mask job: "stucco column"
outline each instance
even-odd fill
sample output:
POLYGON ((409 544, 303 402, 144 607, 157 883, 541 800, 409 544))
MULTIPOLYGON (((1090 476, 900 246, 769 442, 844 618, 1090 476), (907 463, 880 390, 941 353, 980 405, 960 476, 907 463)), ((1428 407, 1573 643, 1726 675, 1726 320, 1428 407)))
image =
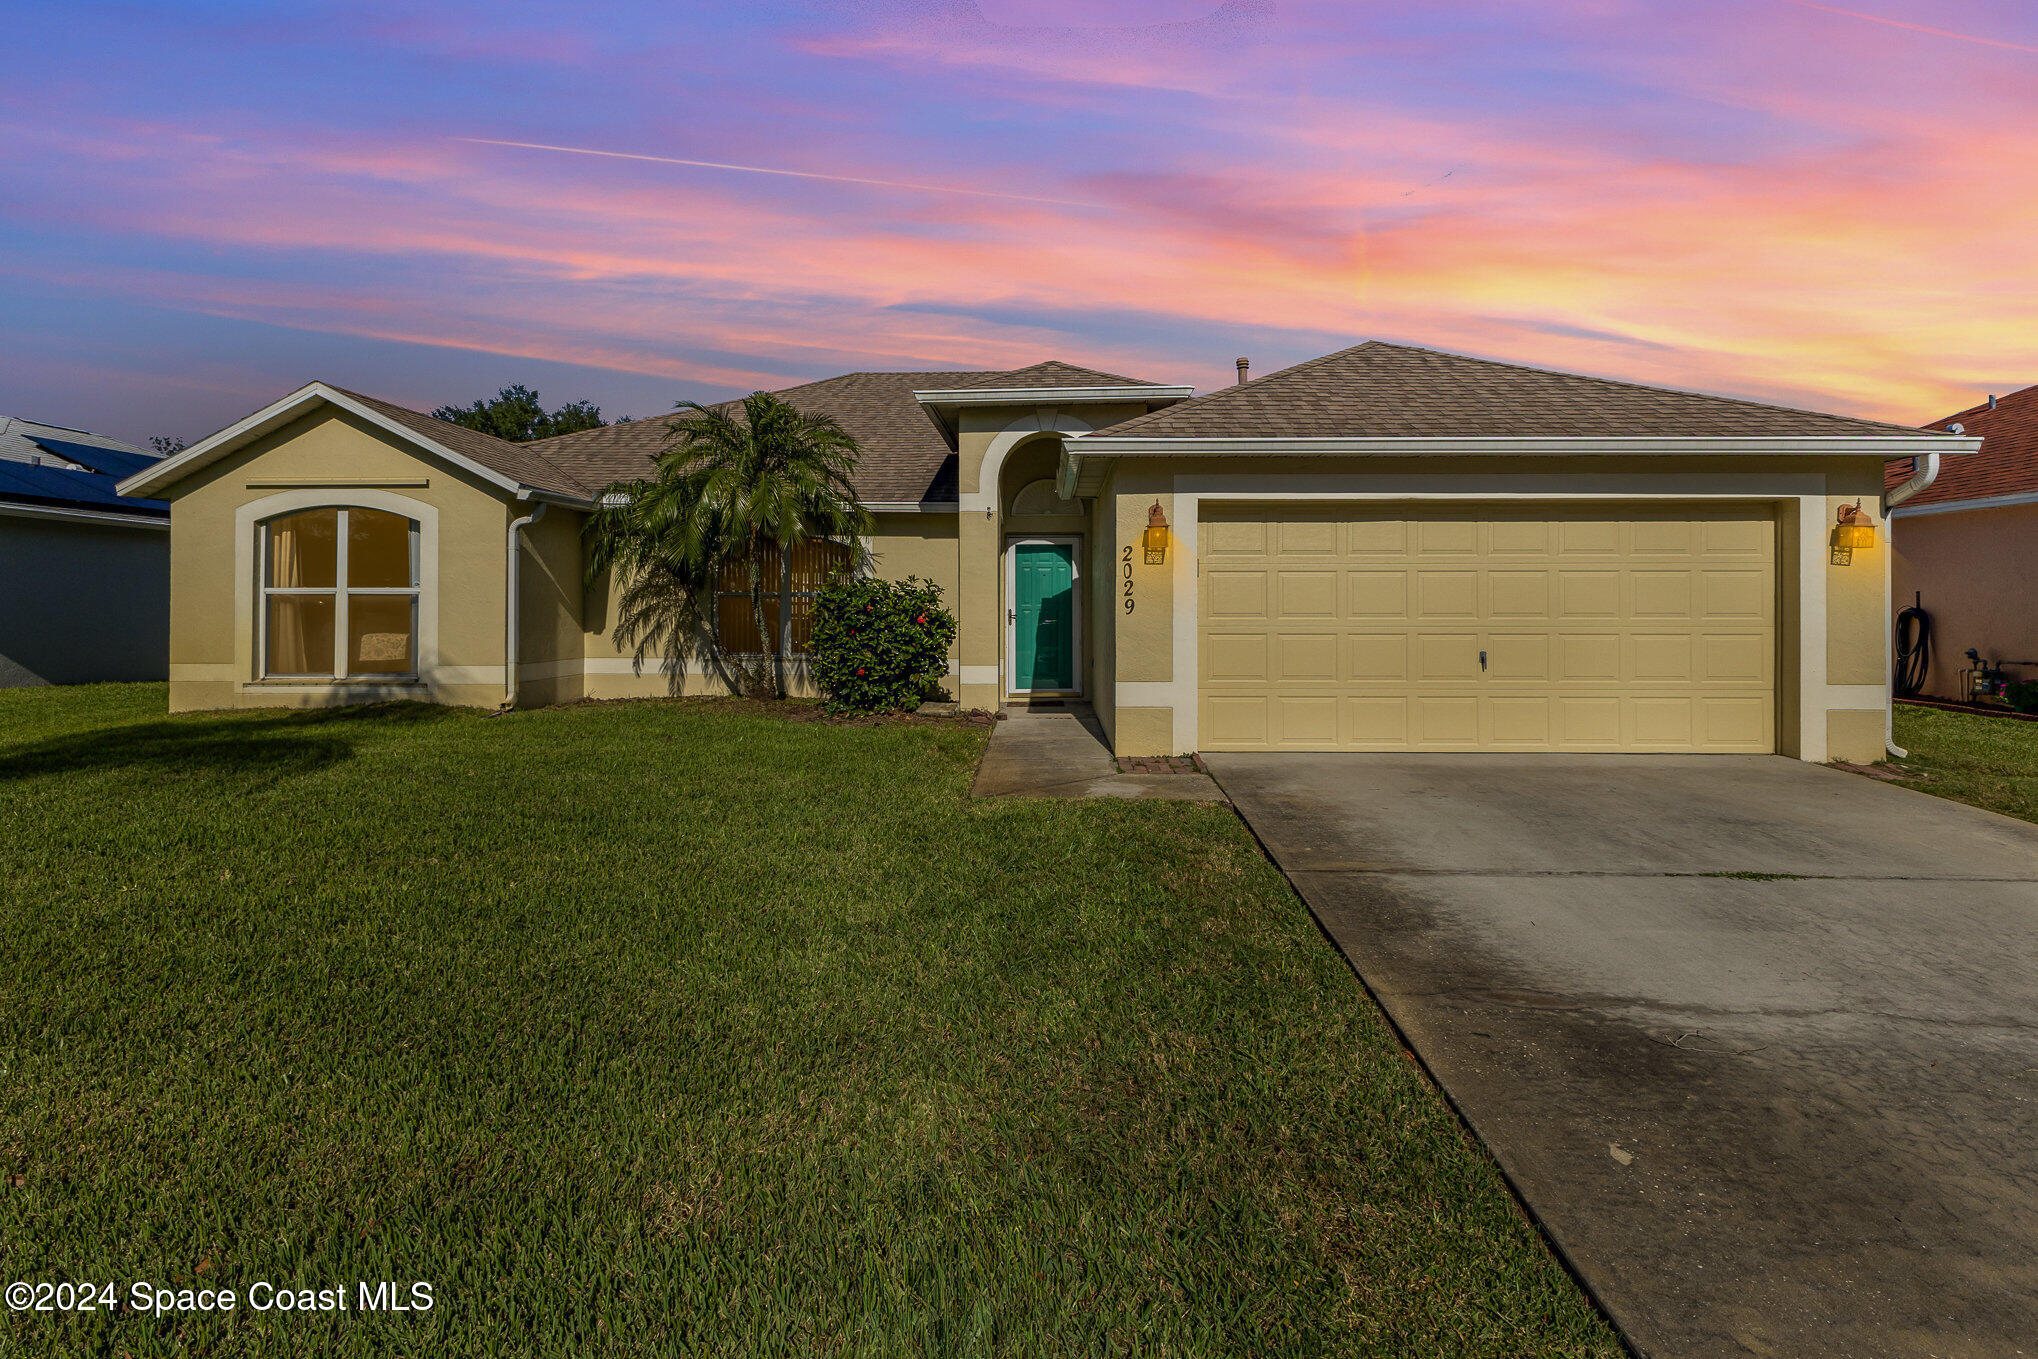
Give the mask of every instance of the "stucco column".
POLYGON ((1004 630, 1000 578, 1000 522, 995 514, 977 507, 962 509, 959 519, 959 601, 960 647, 958 699, 965 708, 996 710, 1002 701, 1001 646, 1004 630))
POLYGON ((1826 559, 1825 610, 1826 758, 1871 763, 1883 758, 1888 706, 1886 651, 1890 538, 1887 520, 1879 518, 1874 546, 1856 549, 1845 563, 1832 562, 1829 543, 1839 508, 1853 504, 1878 505, 1882 487, 1882 463, 1865 460, 1829 472, 1827 495, 1818 522, 1807 527, 1826 559))
POLYGON ((1111 618, 1115 631, 1115 750, 1123 756, 1186 754, 1176 736, 1176 707, 1181 702, 1174 662, 1176 628, 1195 626, 1194 619, 1178 619, 1175 581, 1180 570, 1194 568, 1178 522, 1171 476, 1121 470, 1112 487, 1114 537, 1111 545, 1114 585, 1111 618), (1143 543, 1150 510, 1158 500, 1171 526, 1165 563, 1147 564, 1143 543))

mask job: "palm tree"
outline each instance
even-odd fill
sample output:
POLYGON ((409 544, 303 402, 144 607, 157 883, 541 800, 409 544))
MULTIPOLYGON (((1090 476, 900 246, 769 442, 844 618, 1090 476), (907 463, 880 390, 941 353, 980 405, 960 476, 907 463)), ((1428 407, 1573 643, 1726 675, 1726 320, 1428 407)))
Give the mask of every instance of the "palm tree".
POLYGON ((870 522, 849 484, 860 454, 854 439, 831 417, 805 414, 774 394, 758 391, 743 399, 740 413, 684 401, 668 427, 670 439, 655 463, 653 478, 608 486, 587 524, 589 580, 617 567, 630 579, 618 604, 618 639, 635 644, 639 661, 654 647, 676 656, 703 651, 726 683, 730 678, 719 648, 713 642, 714 598, 724 571, 732 563, 746 568, 753 623, 771 664, 775 697, 787 696, 786 659, 792 647, 793 554, 802 545, 824 538, 848 542, 860 559, 870 522), (764 605, 766 563, 775 556, 779 567, 777 629, 767 628, 764 605))

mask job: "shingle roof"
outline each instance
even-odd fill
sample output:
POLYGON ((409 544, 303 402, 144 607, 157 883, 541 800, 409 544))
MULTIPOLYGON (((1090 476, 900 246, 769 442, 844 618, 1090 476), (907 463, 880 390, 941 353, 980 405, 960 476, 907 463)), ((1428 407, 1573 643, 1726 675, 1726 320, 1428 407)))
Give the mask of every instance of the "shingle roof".
POLYGON ((532 450, 538 445, 512 442, 359 393, 335 387, 331 389, 364 405, 388 419, 457 454, 525 486, 558 495, 584 499, 598 489, 579 482, 570 469, 532 450))
MULTIPOLYGON (((2038 385, 1998 398, 1993 408, 1985 404, 1934 421, 1929 428, 1942 429, 1959 422, 1968 436, 1982 438, 1981 450, 1971 455, 1944 460, 1933 483, 1905 503, 1915 506, 2038 492, 2038 385)), ((1914 459, 1890 463, 1886 471, 1886 486, 1894 486, 1914 473, 1914 459)))
POLYGON ((117 439, 14 417, 0 420, 0 500, 25 505, 98 511, 158 518, 168 516, 167 501, 122 497, 116 489, 119 479, 159 460, 156 456, 117 439))
POLYGON ((1052 388, 1098 386, 1155 386, 1160 384, 1069 364, 1056 360, 1048 360, 1020 369, 1010 370, 918 375, 942 380, 932 382, 922 390, 986 388, 1052 388))
POLYGON ((1510 364, 1374 340, 1120 423, 1105 437, 1197 438, 1474 437, 1786 437, 1916 434, 1914 428, 1510 364))
MULTIPOLYGON (((957 494, 956 456, 912 396, 918 390, 1156 384, 1050 360, 1020 369, 850 373, 781 390, 777 394, 805 413, 831 415, 857 440, 862 458, 853 484, 860 499, 870 502, 953 501, 957 494)), ((548 459, 592 490, 613 482, 646 476, 648 462, 665 446, 668 418, 660 416, 563 435, 523 447, 548 459)))
POLYGON ((117 451, 137 458, 152 459, 153 455, 129 443, 84 431, 15 416, 0 416, 0 461, 32 462, 50 452, 43 441, 54 440, 82 447, 117 451))

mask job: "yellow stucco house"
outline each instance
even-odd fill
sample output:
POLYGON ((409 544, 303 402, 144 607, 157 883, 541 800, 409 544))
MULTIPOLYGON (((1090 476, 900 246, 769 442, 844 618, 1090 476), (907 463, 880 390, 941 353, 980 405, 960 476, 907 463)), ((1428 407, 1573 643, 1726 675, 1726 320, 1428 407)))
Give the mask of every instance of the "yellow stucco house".
MULTIPOLYGON (((1974 439, 1372 342, 1240 384, 1207 393, 1050 362, 1010 372, 854 373, 785 390, 795 406, 836 416, 865 452, 857 489, 877 523, 869 547, 879 573, 938 581, 960 620, 950 688, 970 708, 1050 695, 1089 701, 1120 755, 1262 750, 1777 752, 1808 760, 1881 758, 1885 744, 1889 559, 1881 505, 1886 460, 1973 452, 1974 439), (1860 502, 1873 533, 1835 534, 1842 508, 1860 502)), ((581 524, 605 484, 642 475, 664 435, 656 419, 515 445, 316 382, 122 483, 123 492, 172 502, 170 706, 179 710, 419 698, 487 707, 708 690, 708 679, 641 667, 616 643, 608 589, 583 587, 581 524)), ((724 645, 742 649, 747 608, 723 611, 724 645)))

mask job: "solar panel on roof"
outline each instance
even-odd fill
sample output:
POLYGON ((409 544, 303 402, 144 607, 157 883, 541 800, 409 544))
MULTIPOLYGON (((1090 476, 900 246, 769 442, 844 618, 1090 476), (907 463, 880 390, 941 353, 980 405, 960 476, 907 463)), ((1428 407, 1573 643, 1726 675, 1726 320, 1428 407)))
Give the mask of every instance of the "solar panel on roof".
POLYGON ((99 446, 39 436, 28 436, 33 443, 56 456, 117 478, 123 478, 159 460, 152 456, 99 446))
POLYGON ((114 478, 100 474, 0 460, 0 499, 66 504, 138 513, 168 513, 168 501, 131 498, 119 496, 114 478))

